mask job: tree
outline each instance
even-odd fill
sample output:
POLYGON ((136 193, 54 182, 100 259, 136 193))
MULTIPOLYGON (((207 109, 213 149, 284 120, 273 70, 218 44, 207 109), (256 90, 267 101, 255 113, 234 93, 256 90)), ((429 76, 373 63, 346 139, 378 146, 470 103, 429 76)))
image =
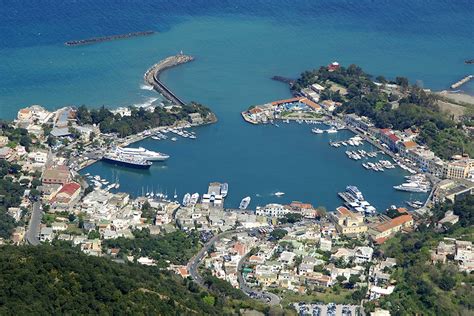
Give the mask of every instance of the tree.
POLYGON ((346 277, 342 275, 338 275, 336 278, 336 280, 340 283, 342 283, 348 279, 346 277))
POLYGON ((284 229, 279 228, 275 229, 270 233, 270 236, 276 240, 279 240, 286 236, 288 233, 289 232, 284 229))

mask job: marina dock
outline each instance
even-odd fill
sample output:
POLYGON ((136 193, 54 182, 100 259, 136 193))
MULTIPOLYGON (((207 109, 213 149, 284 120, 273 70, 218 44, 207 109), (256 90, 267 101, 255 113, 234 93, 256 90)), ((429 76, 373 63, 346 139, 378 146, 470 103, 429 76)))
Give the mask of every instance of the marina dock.
POLYGON ((176 54, 178 55, 168 57, 154 65, 144 74, 144 79, 146 83, 153 87, 153 89, 162 94, 165 98, 174 103, 180 105, 185 105, 185 102, 176 95, 165 85, 160 81, 159 76, 161 72, 172 67, 178 66, 178 65, 190 62, 194 60, 194 57, 182 54, 176 54))
POLYGON ((455 83, 450 86, 452 90, 453 89, 456 89, 460 87, 474 78, 474 76, 473 75, 469 75, 467 76, 455 83))
POLYGON ((68 41, 64 43, 67 46, 75 46, 88 45, 102 42, 116 40, 129 38, 136 37, 151 35, 155 33, 154 31, 143 31, 141 32, 135 32, 123 34, 113 35, 109 36, 97 37, 86 39, 80 40, 76 40, 68 41))

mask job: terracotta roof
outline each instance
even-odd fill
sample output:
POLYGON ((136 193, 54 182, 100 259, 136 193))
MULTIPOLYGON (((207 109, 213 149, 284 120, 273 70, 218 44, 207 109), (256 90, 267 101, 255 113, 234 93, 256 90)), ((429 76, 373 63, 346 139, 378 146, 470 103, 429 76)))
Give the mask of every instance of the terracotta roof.
POLYGON ((389 137, 388 138, 394 142, 396 142, 400 140, 395 134, 391 134, 387 136, 389 137))
POLYGON ((406 141, 404 142, 403 143, 404 147, 407 149, 408 149, 412 148, 417 147, 417 143, 413 141, 406 141))
POLYGON ((391 221, 384 222, 376 226, 375 229, 380 232, 383 232, 406 223, 413 220, 412 216, 408 214, 404 215, 402 215, 390 220, 391 221))
POLYGON ((303 103, 304 103, 314 109, 321 109, 321 106, 312 101, 307 99, 308 98, 303 98, 299 101, 303 103))
POLYGON ((74 194, 77 190, 81 188, 81 187, 78 183, 74 182, 72 182, 64 185, 58 193, 59 194, 64 193, 70 196, 74 194))
POLYGON ((290 103, 300 101, 305 98, 299 97, 295 98, 294 98, 279 100, 275 101, 270 104, 274 105, 278 105, 286 103, 290 103))

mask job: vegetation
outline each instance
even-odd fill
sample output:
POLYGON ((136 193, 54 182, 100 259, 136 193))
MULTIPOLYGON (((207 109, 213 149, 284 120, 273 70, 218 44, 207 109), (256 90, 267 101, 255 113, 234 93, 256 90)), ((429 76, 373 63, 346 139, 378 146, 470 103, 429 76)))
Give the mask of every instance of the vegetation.
MULTIPOLYGON (((48 315, 52 314, 81 315, 92 314, 113 315, 214 315, 235 314, 241 306, 238 301, 230 303, 226 299, 216 298, 214 294, 204 290, 188 279, 183 279, 167 271, 162 271, 155 267, 150 267, 133 264, 118 264, 106 259, 87 256, 68 245, 60 244, 55 246, 49 245, 33 246, 1 246, 0 254, 0 315, 48 315)), ((251 303, 243 305, 248 308, 253 304, 251 303)))
MULTIPOLYGON (((325 67, 316 70, 304 72, 292 87, 295 91, 315 83, 327 86, 332 82, 347 88, 347 94, 342 96, 333 92, 327 92, 321 95, 322 99, 328 98, 343 102, 342 106, 337 109, 338 112, 351 113, 369 117, 378 128, 390 128, 401 130, 412 128, 420 130, 419 141, 427 145, 437 156, 446 159, 451 157, 455 154, 466 153, 474 157, 474 141, 460 129, 452 119, 440 111, 436 98, 433 94, 428 94, 416 85, 410 86, 408 80, 403 77, 397 77, 394 83, 400 86, 399 94, 390 94, 372 82, 371 76, 367 74, 359 67, 351 64, 348 68, 342 67, 335 71, 331 72, 325 67)), ((377 76, 377 80, 383 84, 387 83, 387 79, 377 76)))
POLYGON ((0 237, 5 239, 9 237, 16 226, 15 220, 7 213, 8 208, 13 207, 18 207, 21 203, 22 198, 26 187, 20 183, 13 180, 13 178, 19 175, 21 171, 21 167, 18 165, 10 163, 4 160, 0 160, 0 237))
MULTIPOLYGON (((383 253, 387 256, 397 258, 397 267, 391 276, 397 281, 394 293, 387 297, 381 299, 378 303, 381 307, 388 309, 395 315, 411 315, 415 314, 430 315, 456 315, 469 314, 474 307, 474 278, 472 274, 460 273, 455 265, 450 263, 432 265, 430 259, 430 250, 435 248, 443 237, 456 237, 465 240, 473 239, 473 218, 474 196, 470 196, 454 204, 444 204, 436 205, 433 210, 433 221, 429 226, 422 225, 416 232, 409 234, 400 234, 386 242, 382 248, 383 253), (433 222, 442 217, 446 210, 452 210, 460 217, 460 221, 445 232, 435 232, 433 222)), ((375 303, 371 302, 365 305, 370 311, 375 307, 375 303)))
POLYGON ((192 102, 192 103, 179 107, 174 107, 169 111, 160 106, 155 107, 154 112, 149 112, 142 108, 131 107, 131 116, 125 116, 123 117, 118 114, 115 115, 109 110, 104 107, 97 109, 89 109, 85 106, 80 106, 77 110, 77 120, 79 125, 88 124, 98 124, 102 133, 116 133, 123 137, 138 133, 148 129, 160 126, 168 126, 173 124, 177 121, 184 120, 189 120, 189 114, 194 113, 200 113, 204 120, 211 112, 208 108, 200 104, 192 102))
POLYGON ((8 147, 14 148, 18 145, 24 146, 26 149, 28 151, 33 142, 34 138, 30 135, 26 129, 22 128, 16 128, 6 121, 0 120, 0 129, 1 131, 0 135, 8 137, 9 141, 8 147))
POLYGON ((136 258, 143 257, 149 257, 156 260, 158 267, 164 267, 168 266, 168 261, 172 264, 179 264, 183 265, 187 263, 192 256, 197 253, 200 247, 198 234, 193 232, 189 235, 181 231, 177 231, 162 235, 152 236, 147 228, 142 230, 134 232, 135 239, 130 239, 121 237, 116 239, 104 241, 104 245, 109 248, 119 248, 123 254, 132 255, 136 258))

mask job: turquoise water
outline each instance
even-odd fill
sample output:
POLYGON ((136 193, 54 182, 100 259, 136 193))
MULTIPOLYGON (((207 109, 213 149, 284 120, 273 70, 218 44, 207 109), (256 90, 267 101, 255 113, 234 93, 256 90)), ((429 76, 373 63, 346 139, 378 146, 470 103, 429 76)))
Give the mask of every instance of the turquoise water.
MULTIPOLYGON (((195 1, 188 3, 173 1, 158 1, 151 3, 138 1, 124 2, 118 7, 114 1, 88 1, 10 2, 2 4, 0 28, 0 111, 2 118, 12 118, 20 107, 37 103, 51 109, 70 104, 95 106, 106 105, 111 107, 146 103, 158 97, 153 91, 141 89, 143 74, 150 65, 165 57, 181 50, 196 57, 196 61, 164 73, 162 78, 182 99, 199 101, 210 106, 219 118, 218 124, 198 129, 198 141, 180 139, 177 143, 146 141, 141 145, 171 154, 171 159, 165 165, 155 165, 148 173, 119 169, 121 188, 135 194, 144 188, 180 193, 206 190, 208 182, 217 180, 230 182, 229 206, 235 206, 244 195, 253 195, 255 204, 276 201, 304 200, 332 208, 338 205, 337 191, 349 184, 358 185, 370 201, 380 208, 401 203, 411 195, 393 191, 392 186, 401 182, 403 174, 399 171, 379 173, 369 172, 345 156, 342 150, 329 147, 324 135, 310 135, 308 126, 256 127, 243 123, 239 113, 250 105, 290 96, 287 86, 268 79, 274 75, 295 77, 303 70, 320 66, 336 60, 344 64, 357 63, 374 75, 382 74, 389 78, 402 74, 427 88, 443 89, 473 69, 462 62, 473 55, 472 1, 396 1, 296 1, 195 1), (63 45, 63 41, 147 29, 159 30, 154 36, 70 48, 63 45), (287 192, 285 196, 278 199, 269 195, 277 191, 287 192)), ((111 178, 113 167, 99 163, 86 170, 111 178)), ((474 92, 474 83, 462 87, 468 92, 474 92)))

